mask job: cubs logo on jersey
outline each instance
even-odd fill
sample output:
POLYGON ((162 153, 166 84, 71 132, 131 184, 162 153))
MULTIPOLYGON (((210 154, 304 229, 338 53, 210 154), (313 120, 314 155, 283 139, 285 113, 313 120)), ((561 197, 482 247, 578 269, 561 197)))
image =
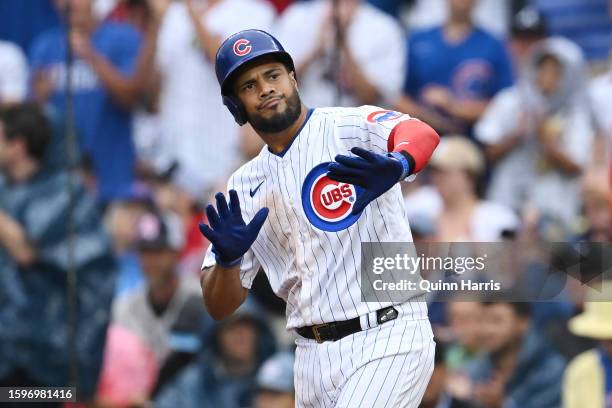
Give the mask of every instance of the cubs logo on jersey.
POLYGON ((379 123, 383 122, 392 121, 400 118, 405 115, 400 112, 393 111, 387 110, 380 110, 370 113, 367 117, 367 121, 371 123, 379 123))
POLYGON ((352 215, 351 211, 358 195, 363 191, 360 187, 345 183, 335 181, 327 177, 328 165, 332 162, 326 162, 318 165, 313 168, 306 177, 302 186, 302 203, 305 214, 312 225, 319 229, 332 232, 341 230, 347 228, 358 220, 360 214, 352 215))

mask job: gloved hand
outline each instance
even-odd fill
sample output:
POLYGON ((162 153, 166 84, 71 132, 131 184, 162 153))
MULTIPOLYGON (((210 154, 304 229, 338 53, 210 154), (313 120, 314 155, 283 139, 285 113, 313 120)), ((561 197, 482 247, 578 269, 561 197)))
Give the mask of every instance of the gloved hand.
POLYGON ((329 164, 327 176, 333 180, 360 186, 366 191, 359 195, 352 209, 352 214, 357 214, 363 210, 369 203, 377 198, 388 190, 400 180, 406 177, 409 173, 409 167, 407 159, 399 153, 390 153, 387 155, 378 154, 359 147, 354 147, 350 151, 359 157, 352 157, 344 155, 336 155, 334 163, 329 164))
POLYGON ((201 232, 213 245, 212 250, 215 254, 217 263, 222 266, 229 267, 239 264, 243 256, 254 242, 267 217, 269 209, 265 207, 259 210, 248 225, 244 222, 241 213, 238 195, 235 190, 229 190, 230 201, 229 208, 224 195, 220 192, 215 195, 217 207, 217 211, 211 203, 207 206, 206 211, 210 227, 203 223, 198 224, 201 232))

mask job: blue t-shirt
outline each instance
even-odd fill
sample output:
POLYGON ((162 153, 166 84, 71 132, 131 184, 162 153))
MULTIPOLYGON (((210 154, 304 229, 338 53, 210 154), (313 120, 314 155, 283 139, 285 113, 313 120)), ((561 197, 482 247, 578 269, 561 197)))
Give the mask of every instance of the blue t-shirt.
MULTIPOLYGON (((73 78, 75 122, 81 153, 90 159, 98 184, 99 198, 103 201, 121 198, 125 191, 129 190, 134 178, 135 153, 132 137, 132 123, 130 110, 119 105, 106 90, 102 82, 90 64, 80 59, 75 59, 72 72, 73 78)), ((66 30, 60 27, 48 31, 40 35, 34 42, 30 55, 32 72, 46 69, 50 72, 53 84, 53 91, 49 102, 61 113, 65 109, 66 53, 66 30)), ((128 76, 132 74, 135 67, 141 40, 137 31, 131 25, 116 23, 101 23, 92 35, 91 40, 93 47, 124 75, 128 76)))
POLYGON ((457 99, 489 99, 502 89, 512 85, 511 61, 505 46, 501 41, 479 28, 474 28, 470 34, 460 43, 449 43, 444 36, 443 27, 439 26, 431 29, 415 32, 410 35, 408 41, 408 64, 404 87, 404 92, 416 100, 420 100, 423 92, 428 86, 434 85, 448 87, 457 99))
POLYGON ((612 407, 612 359, 608 355, 604 349, 600 348, 599 351, 601 362, 604 370, 605 382, 605 407, 608 408, 612 407))

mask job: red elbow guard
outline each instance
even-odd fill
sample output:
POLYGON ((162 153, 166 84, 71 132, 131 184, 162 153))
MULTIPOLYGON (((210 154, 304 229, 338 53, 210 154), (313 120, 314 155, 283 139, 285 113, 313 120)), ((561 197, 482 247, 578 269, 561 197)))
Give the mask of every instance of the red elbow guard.
POLYGON ((389 152, 403 152, 408 154, 413 160, 411 174, 417 173, 425 166, 439 142, 440 138, 436 131, 424 122, 412 119, 401 122, 394 127, 389 135, 387 147, 389 152))

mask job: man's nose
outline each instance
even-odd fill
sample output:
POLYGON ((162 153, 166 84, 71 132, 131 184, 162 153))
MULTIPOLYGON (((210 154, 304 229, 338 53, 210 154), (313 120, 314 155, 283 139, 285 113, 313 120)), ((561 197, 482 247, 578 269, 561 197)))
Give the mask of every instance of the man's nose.
POLYGON ((265 83, 261 86, 260 96, 263 100, 271 94, 275 93, 275 91, 274 87, 269 84, 265 83))

